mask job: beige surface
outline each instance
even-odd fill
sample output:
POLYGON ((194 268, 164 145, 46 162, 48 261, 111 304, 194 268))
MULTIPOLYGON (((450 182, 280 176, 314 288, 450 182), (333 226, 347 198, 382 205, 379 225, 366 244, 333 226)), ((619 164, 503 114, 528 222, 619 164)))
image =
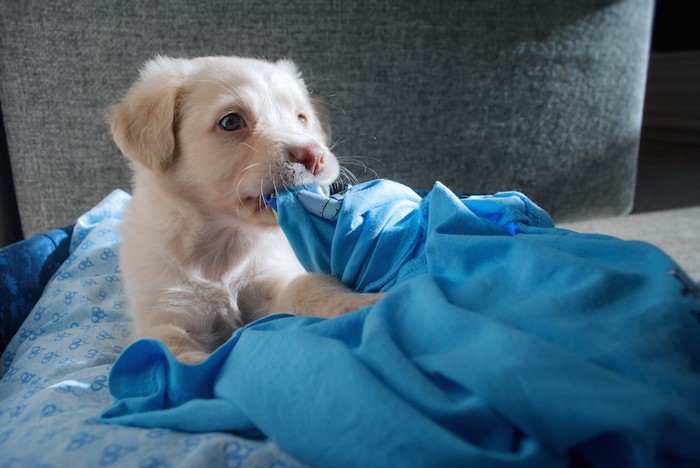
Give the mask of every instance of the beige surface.
POLYGON ((695 207, 631 215, 631 216, 561 224, 559 227, 580 232, 607 234, 624 239, 646 241, 659 247, 672 257, 696 282, 700 281, 700 206, 695 207))

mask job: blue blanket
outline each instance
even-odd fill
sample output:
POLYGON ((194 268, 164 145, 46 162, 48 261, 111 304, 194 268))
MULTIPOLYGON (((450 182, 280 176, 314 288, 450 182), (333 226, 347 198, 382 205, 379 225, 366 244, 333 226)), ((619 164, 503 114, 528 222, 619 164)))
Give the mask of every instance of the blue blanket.
POLYGON ((71 228, 59 229, 18 242, 9 247, 0 249, 0 304, 0 350, 4 350, 19 329, 22 323, 41 296, 49 280, 68 255, 71 228))
POLYGON ((117 401, 102 417, 107 422, 148 427, 164 427, 194 432, 227 431, 250 437, 268 436, 286 451, 311 464, 330 466, 564 466, 578 462, 607 466, 653 466, 700 461, 700 326, 697 316, 698 304, 678 280, 680 268, 662 252, 648 244, 554 229, 548 216, 520 193, 459 199, 439 183, 423 201, 405 187, 385 180, 352 187, 336 204, 339 210, 310 210, 302 191, 278 194, 279 221, 303 264, 310 270, 331 272, 355 289, 387 293, 376 305, 331 320, 281 315, 266 318, 239 330, 201 366, 181 365, 158 341, 140 340, 124 351, 111 370, 110 389, 117 401))

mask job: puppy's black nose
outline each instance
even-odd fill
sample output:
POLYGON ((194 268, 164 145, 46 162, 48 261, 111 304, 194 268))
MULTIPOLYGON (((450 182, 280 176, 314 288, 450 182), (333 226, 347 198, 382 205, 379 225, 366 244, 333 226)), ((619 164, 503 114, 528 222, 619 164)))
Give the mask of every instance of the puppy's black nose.
POLYGON ((307 170, 312 174, 315 175, 322 170, 325 164, 325 151, 321 146, 315 143, 314 143, 292 148, 289 153, 293 160, 297 161, 304 165, 307 170))

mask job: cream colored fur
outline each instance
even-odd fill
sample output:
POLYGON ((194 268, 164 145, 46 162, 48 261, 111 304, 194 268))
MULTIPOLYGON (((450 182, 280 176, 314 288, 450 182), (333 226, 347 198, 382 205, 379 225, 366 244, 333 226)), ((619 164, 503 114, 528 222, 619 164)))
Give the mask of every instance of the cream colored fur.
POLYGON ((374 303, 380 295, 351 292, 330 276, 305 273, 261 197, 278 187, 311 182, 330 184, 339 174, 339 163, 328 147, 328 126, 315 107, 295 65, 290 61, 270 62, 232 57, 208 57, 189 60, 159 57, 145 64, 140 77, 121 102, 111 108, 109 118, 115 142, 133 164, 133 193, 121 231, 123 242, 120 261, 125 280, 127 297, 134 320, 136 337, 152 337, 163 341, 181 361, 201 362, 239 326, 271 313, 280 312, 331 317, 374 303), (218 125, 224 116, 234 113, 241 117, 244 127, 230 132, 218 125))

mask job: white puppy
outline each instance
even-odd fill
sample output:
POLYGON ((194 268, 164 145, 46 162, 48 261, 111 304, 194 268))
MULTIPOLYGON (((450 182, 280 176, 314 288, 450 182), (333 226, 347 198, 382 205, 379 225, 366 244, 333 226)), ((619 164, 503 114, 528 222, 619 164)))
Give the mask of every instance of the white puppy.
POLYGON ((120 261, 137 337, 154 337, 164 342, 181 361, 201 362, 237 328, 262 316, 276 312, 332 317, 373 303, 381 296, 352 292, 330 276, 305 273, 262 197, 279 187, 312 182, 328 185, 340 174, 338 161, 328 148, 328 127, 315 107, 295 65, 289 61, 270 62, 232 57, 208 57, 189 60, 159 57, 145 64, 140 77, 122 101, 111 109, 109 115, 113 136, 121 151, 133 161, 133 195, 121 231, 123 242, 120 261))

